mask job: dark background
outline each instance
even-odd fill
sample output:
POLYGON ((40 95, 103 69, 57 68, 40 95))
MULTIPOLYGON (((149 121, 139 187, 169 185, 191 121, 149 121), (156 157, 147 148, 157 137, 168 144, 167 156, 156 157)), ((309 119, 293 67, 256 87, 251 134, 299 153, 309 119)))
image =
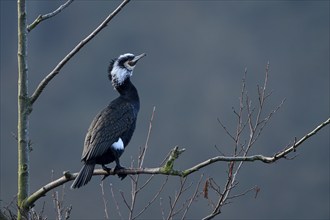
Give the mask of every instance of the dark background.
MULTIPOLYGON (((127 52, 138 54, 144 52, 148 55, 137 65, 132 79, 140 94, 141 106, 136 132, 122 159, 122 165, 129 166, 132 160, 136 161, 139 149, 145 142, 152 109, 157 106, 145 167, 156 167, 176 144, 187 149, 175 164, 175 168, 184 169, 218 154, 215 145, 228 154, 232 151, 233 144, 217 122, 217 118, 221 119, 231 131, 235 131, 236 123, 232 107, 238 108, 241 83, 244 69, 248 69, 247 81, 249 95, 257 105, 257 85, 262 85, 266 63, 270 62, 269 91, 274 90, 264 116, 286 98, 285 104, 273 118, 250 154, 271 155, 293 141, 295 137, 300 138, 329 116, 329 1, 131 1, 106 28, 74 57, 50 83, 35 104, 30 120, 30 137, 33 143, 33 150, 30 156, 31 193, 51 180, 53 169, 55 179, 66 170, 77 172, 81 166, 80 160, 85 134, 93 116, 117 96, 107 78, 107 67, 110 59, 127 52)), ((270 165, 259 162, 245 164, 238 177, 239 185, 232 194, 240 193, 256 185, 262 189, 255 200, 253 193, 234 200, 224 208, 219 218, 228 219, 329 219, 329 125, 302 145, 294 160, 282 160, 270 165)), ((116 1, 75 1, 71 6, 55 17, 42 23, 28 35, 29 89, 30 95, 39 83, 71 49, 92 31, 120 2, 116 1)), ((17 133, 17 20, 16 1, 1 1, 1 207, 6 206, 13 200, 17 190, 17 144, 11 133, 17 133)), ((65 185, 65 206, 72 205, 71 219, 104 219, 104 210, 99 182, 102 177, 94 177, 86 187, 74 191, 69 189, 70 183, 65 185)), ((109 211, 111 218, 119 218, 110 191, 110 181, 121 208, 122 218, 127 219, 126 210, 119 193, 121 189, 129 199, 131 183, 129 177, 122 182, 116 177, 109 177, 104 182, 109 211)), ((178 177, 170 177, 169 183, 160 197, 141 218, 162 219, 161 208, 168 212, 169 196, 173 198, 180 182, 178 177)), ((217 163, 192 175, 188 180, 194 185, 185 195, 191 194, 201 174, 204 174, 203 183, 207 177, 212 177, 223 187, 226 177, 226 163, 217 163)), ((54 10, 65 1, 27 1, 28 24, 38 16, 54 10)), ((150 186, 138 197, 137 212, 147 204, 164 180, 165 176, 156 176, 150 186)), ((208 214, 211 209, 206 199, 200 197, 193 205, 187 217, 198 219, 208 214)), ((45 213, 50 220, 56 217, 50 193, 35 204, 38 212, 45 203, 45 213)))

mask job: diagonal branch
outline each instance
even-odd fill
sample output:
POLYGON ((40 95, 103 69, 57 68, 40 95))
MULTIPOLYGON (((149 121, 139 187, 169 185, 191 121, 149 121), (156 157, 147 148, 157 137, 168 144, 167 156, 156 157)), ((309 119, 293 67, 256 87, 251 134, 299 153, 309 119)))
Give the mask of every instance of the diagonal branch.
POLYGON ((44 15, 39 15, 32 24, 28 25, 27 27, 27 31, 29 32, 33 30, 37 25, 43 21, 52 17, 53 17, 59 13, 71 4, 74 0, 67 0, 67 2, 66 2, 54 11, 44 15))
POLYGON ((47 85, 60 71, 67 62, 81 49, 92 39, 104 28, 105 28, 110 21, 119 13, 124 6, 130 2, 130 0, 125 0, 99 25, 91 34, 90 34, 84 39, 61 60, 57 65, 40 83, 30 98, 30 101, 31 105, 36 101, 41 94, 44 89, 47 85))
POLYGON ((282 158, 286 158, 287 155, 292 152, 296 150, 301 144, 312 136, 316 134, 317 132, 330 123, 330 118, 328 118, 328 119, 319 125, 309 133, 304 136, 299 140, 294 142, 290 147, 288 147, 272 156, 267 157, 267 156, 260 155, 246 156, 235 156, 231 157, 221 156, 217 156, 204 161, 182 172, 183 176, 185 176, 189 175, 194 172, 195 172, 204 167, 216 162, 223 161, 229 162, 232 161, 242 161, 249 162, 260 161, 266 163, 272 163, 282 158))
MULTIPOLYGON (((246 156, 236 157, 231 157, 219 156, 211 158, 196 165, 183 171, 174 170, 173 168, 174 162, 184 150, 176 148, 172 149, 169 157, 163 167, 151 168, 136 168, 116 170, 117 171, 112 170, 108 172, 101 169, 95 169, 93 175, 107 175, 126 174, 130 175, 149 174, 158 174, 165 175, 178 176, 185 177, 197 171, 202 168, 207 166, 213 163, 223 161, 227 162, 230 161, 248 161, 246 162, 260 161, 266 163, 272 163, 282 158, 286 158, 289 153, 296 150, 301 144, 319 131, 324 127, 330 123, 330 118, 319 125, 309 133, 304 136, 299 140, 294 142, 291 146, 277 153, 273 156, 268 157, 261 155, 246 156)), ((31 195, 26 199, 24 203, 24 207, 31 207, 37 200, 43 196, 48 192, 53 189, 65 183, 75 179, 78 173, 64 172, 63 176, 45 185, 31 195)))
POLYGON ((292 146, 285 149, 284 150, 277 153, 272 157, 272 161, 270 162, 274 162, 277 160, 281 158, 285 158, 287 154, 288 154, 291 152, 295 152, 299 145, 301 145, 301 144, 312 136, 316 134, 317 132, 330 123, 330 118, 328 118, 328 119, 319 125, 313 130, 309 133, 307 134, 299 140, 294 142, 292 146))

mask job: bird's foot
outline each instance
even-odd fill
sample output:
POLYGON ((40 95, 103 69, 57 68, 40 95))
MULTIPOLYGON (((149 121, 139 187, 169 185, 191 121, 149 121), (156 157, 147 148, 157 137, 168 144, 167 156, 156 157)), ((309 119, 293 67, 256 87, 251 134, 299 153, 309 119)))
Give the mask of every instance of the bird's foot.
MULTIPOLYGON (((126 168, 119 165, 116 165, 115 170, 114 168, 115 173, 117 170, 125 169, 126 168)), ((120 179, 123 180, 127 175, 128 174, 117 174, 120 179)))
POLYGON ((104 165, 102 165, 102 169, 104 170, 109 174, 111 170, 111 168, 109 168, 104 165))
POLYGON ((106 171, 108 174, 104 175, 102 179, 100 180, 102 181, 107 177, 110 175, 111 168, 109 168, 104 165, 102 165, 102 169, 106 171))

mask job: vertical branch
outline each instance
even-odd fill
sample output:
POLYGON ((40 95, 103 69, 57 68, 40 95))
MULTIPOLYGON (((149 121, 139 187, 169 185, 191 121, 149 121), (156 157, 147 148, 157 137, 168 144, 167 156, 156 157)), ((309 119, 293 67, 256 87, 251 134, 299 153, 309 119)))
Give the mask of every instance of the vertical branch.
POLYGON ((28 137, 29 121, 28 117, 30 112, 30 104, 28 96, 28 79, 27 56, 27 34, 26 27, 27 25, 25 0, 17 0, 18 26, 18 130, 17 134, 18 142, 18 192, 17 197, 19 210, 18 213, 18 220, 22 219, 28 212, 28 208, 24 206, 24 200, 28 197, 29 191, 29 154, 28 137))
MULTIPOLYGON (((240 101, 240 108, 238 112, 234 111, 234 113, 238 119, 237 131, 235 136, 229 133, 224 126, 222 126, 230 137, 234 140, 235 144, 234 152, 234 156, 237 156, 237 150, 240 145, 240 139, 242 132, 248 124, 249 134, 248 142, 242 146, 241 152, 243 157, 246 157, 251 148, 257 140, 264 126, 266 125, 267 121, 277 110, 281 105, 270 113, 266 119, 261 119, 264 108, 266 98, 272 93, 266 95, 266 90, 268 82, 269 70, 269 61, 266 66, 266 67, 264 82, 262 87, 257 86, 258 98, 258 106, 256 112, 255 121, 253 118, 253 114, 255 109, 252 107, 252 103, 246 91, 246 86, 245 82, 247 70, 245 70, 244 76, 242 82, 242 87, 240 101), (244 107, 245 108, 247 118, 246 123, 242 120, 244 107), (246 102, 246 106, 244 106, 244 101, 246 102)), ((234 161, 230 161, 228 168, 228 177, 223 191, 220 196, 216 205, 211 214, 210 214, 203 219, 212 219, 221 212, 221 208, 225 205, 228 199, 232 189, 237 185, 236 179, 239 172, 244 162, 243 160, 238 163, 234 161)))
MULTIPOLYGON (((109 21, 119 13, 119 11, 131 0, 124 0, 93 32, 76 46, 55 68, 39 85, 31 97, 28 96, 28 85, 27 50, 27 32, 28 30, 27 25, 26 4, 26 0, 17 0, 18 36, 18 111, 18 124, 17 128, 18 130, 17 134, 18 148, 18 192, 17 196, 18 210, 18 215, 17 219, 20 220, 26 217, 29 219, 28 212, 31 204, 24 201, 28 198, 29 192, 29 137, 28 133, 29 129, 29 116, 32 110, 32 106, 48 83, 60 70, 79 50, 99 33, 102 29, 106 27, 109 21)), ((74 0, 68 0, 66 6, 74 0)), ((54 12, 51 16, 55 16, 54 12)))
POLYGON ((186 219, 186 215, 192 204, 192 203, 198 196, 200 194, 199 189, 201 183, 204 175, 202 174, 198 182, 194 192, 193 194, 188 201, 188 203, 181 218, 182 220, 185 219, 186 219))
MULTIPOLYGON (((248 119, 247 122, 243 122, 243 112, 244 108, 246 108, 248 112, 248 115, 251 116, 250 108, 249 106, 245 107, 244 105, 244 97, 247 96, 246 85, 246 80, 247 70, 245 67, 244 75, 242 80, 241 95, 240 93, 239 104, 239 109, 237 113, 234 109, 234 113, 236 116, 238 121, 237 122, 236 134, 235 135, 230 135, 234 141, 235 142, 234 147, 234 156, 237 156, 243 149, 243 145, 242 148, 238 153, 238 149, 240 145, 241 136, 243 131, 244 130, 246 125, 249 121, 248 119)), ((221 212, 221 208, 225 203, 228 196, 233 186, 235 181, 236 174, 235 172, 234 174, 236 162, 232 161, 228 163, 228 178, 227 178, 223 192, 219 194, 219 199, 213 210, 212 214, 211 214, 203 219, 210 219, 217 215, 221 212)), ((241 165, 240 163, 237 169, 238 171, 241 165)), ((246 97, 246 100, 248 100, 248 97, 246 97)))
POLYGON ((105 219, 109 219, 108 211, 107 206, 107 201, 105 197, 105 194, 103 184, 104 181, 102 180, 100 185, 101 187, 102 198, 103 200, 104 205, 105 219))
POLYGON ((241 134, 244 129, 245 125, 244 127, 242 120, 243 120, 244 99, 244 95, 246 92, 246 80, 247 70, 245 67, 244 75, 242 80, 242 84, 241 93, 239 100, 240 101, 239 106, 239 112, 234 112, 237 117, 238 120, 237 125, 236 133, 235 137, 235 141, 234 156, 237 156, 237 153, 240 142, 240 138, 241 134))
POLYGON ((146 152, 148 148, 148 145, 150 137, 152 126, 152 124, 156 108, 154 105, 153 109, 149 124, 149 127, 147 136, 144 148, 143 148, 141 153, 138 159, 138 164, 139 168, 142 168, 146 152))
MULTIPOLYGON (((29 203, 25 203, 25 201, 28 197, 29 193, 29 134, 28 136, 29 128, 29 115, 32 110, 32 106, 48 83, 60 70, 79 50, 99 33, 102 29, 106 27, 108 23, 130 0, 124 0, 95 30, 75 47, 55 68, 39 85, 31 97, 28 96, 28 81, 27 48, 28 39, 27 34, 28 29, 27 25, 26 4, 26 0, 17 0, 18 36, 18 54, 17 52, 18 60, 18 123, 17 127, 18 155, 18 192, 17 196, 18 210, 17 220, 25 218, 29 219, 28 212, 30 208, 29 203)), ((66 4, 62 5, 59 9, 50 14, 46 15, 43 19, 54 16, 58 13, 65 7, 69 5, 74 0, 68 0, 66 4)), ((38 24, 36 22, 35 25, 29 27, 29 31, 38 24)))
POLYGON ((172 220, 175 214, 176 214, 175 212, 175 208, 182 194, 186 189, 184 188, 186 183, 187 177, 185 177, 180 179, 180 186, 179 190, 175 195, 173 203, 172 204, 171 197, 169 197, 170 201, 170 209, 168 215, 167 220, 172 220))
POLYGON ((110 183, 110 189, 113 201, 114 201, 116 208, 118 214, 121 220, 123 219, 120 209, 117 199, 116 199, 112 185, 112 183, 110 183))
MULTIPOLYGON (((137 177, 132 177, 131 184, 132 184, 131 199, 131 204, 129 210, 129 218, 127 219, 134 219, 133 215, 134 207, 135 209, 136 199, 137 195, 142 188, 150 182, 154 175, 151 176, 141 188, 138 187, 139 179, 139 175, 135 176, 137 177)), ((155 112, 155 107, 154 105, 149 125, 149 127, 146 140, 144 147, 140 150, 140 153, 138 159, 138 167, 141 168, 144 162, 145 157, 148 146, 149 141, 152 127, 152 124, 155 112)))

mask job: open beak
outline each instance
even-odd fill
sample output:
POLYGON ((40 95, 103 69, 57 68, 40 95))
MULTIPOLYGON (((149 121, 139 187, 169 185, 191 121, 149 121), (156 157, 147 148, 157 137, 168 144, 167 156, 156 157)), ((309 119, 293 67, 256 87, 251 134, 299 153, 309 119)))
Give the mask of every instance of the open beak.
POLYGON ((143 53, 137 56, 135 56, 133 60, 130 61, 135 64, 139 61, 139 60, 145 56, 147 55, 144 53, 143 53))

